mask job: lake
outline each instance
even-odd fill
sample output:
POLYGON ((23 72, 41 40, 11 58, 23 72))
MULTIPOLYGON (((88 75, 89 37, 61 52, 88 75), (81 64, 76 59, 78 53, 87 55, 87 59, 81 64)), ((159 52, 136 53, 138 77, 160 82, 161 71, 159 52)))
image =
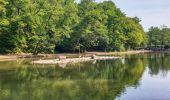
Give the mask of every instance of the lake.
POLYGON ((108 60, 88 62, 68 65, 64 68, 60 67, 56 65, 33 65, 29 64, 30 59, 22 59, 15 61, 10 61, 0 62, 0 100, 170 100, 170 54, 166 53, 147 53, 145 54, 125 55, 123 58, 114 60, 108 60))

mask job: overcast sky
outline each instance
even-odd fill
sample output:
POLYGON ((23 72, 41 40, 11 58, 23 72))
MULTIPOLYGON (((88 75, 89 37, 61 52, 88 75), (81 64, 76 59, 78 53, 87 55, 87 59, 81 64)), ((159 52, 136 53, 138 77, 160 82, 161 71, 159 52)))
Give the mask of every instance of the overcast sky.
MULTIPOLYGON (((134 17, 135 16, 139 17, 142 20, 141 23, 143 26, 146 31, 150 26, 159 26, 159 27, 163 25, 165 25, 169 27, 170 27, 170 0, 113 0, 117 6, 119 8, 128 16, 134 17)), ((98 2, 105 1, 103 0, 95 0, 98 2)))

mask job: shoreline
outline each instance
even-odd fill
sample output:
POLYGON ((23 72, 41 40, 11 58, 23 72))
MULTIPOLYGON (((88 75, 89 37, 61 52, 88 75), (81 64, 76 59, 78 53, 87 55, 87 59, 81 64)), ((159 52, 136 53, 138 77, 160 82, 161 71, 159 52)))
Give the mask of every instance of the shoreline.
POLYGON ((127 54, 133 54, 142 53, 151 52, 149 51, 141 51, 137 50, 139 51, 135 51, 121 52, 106 52, 108 53, 104 52, 89 52, 83 55, 83 54, 80 55, 79 53, 79 57, 69 58, 67 54, 67 57, 66 54, 60 54, 59 58, 53 59, 47 59, 43 60, 41 59, 34 61, 31 62, 31 64, 54 64, 52 65, 56 64, 62 67, 64 67, 68 64, 73 64, 85 62, 89 61, 104 60, 113 60, 121 58, 120 56, 127 54), (60 59, 61 56, 61 58, 64 57, 64 59, 60 59))
POLYGON ((61 59, 47 59, 43 60, 39 59, 41 60, 32 61, 31 64, 36 64, 51 65, 58 65, 62 67, 64 67, 68 64, 73 64, 85 62, 91 61, 102 60, 114 60, 119 58, 121 57, 109 56, 97 56, 94 58, 89 57, 75 58, 68 58, 60 60, 61 59))
POLYGON ((43 54, 33 55, 29 53, 27 54, 18 54, 14 55, 16 54, 12 55, 9 54, 5 55, 0 55, 0 62, 3 61, 9 61, 25 58, 51 58, 55 59, 59 57, 60 56, 66 56, 68 58, 79 58, 79 56, 85 57, 89 57, 93 54, 95 54, 97 56, 112 56, 117 57, 122 56, 128 54, 135 54, 146 53, 157 52, 161 52, 170 53, 170 51, 160 51, 144 50, 134 50, 134 51, 118 52, 93 52, 79 53, 81 54, 75 53, 66 53, 50 54, 43 54))
POLYGON ((3 61, 8 61, 17 60, 18 57, 15 55, 0 55, 0 62, 3 61))

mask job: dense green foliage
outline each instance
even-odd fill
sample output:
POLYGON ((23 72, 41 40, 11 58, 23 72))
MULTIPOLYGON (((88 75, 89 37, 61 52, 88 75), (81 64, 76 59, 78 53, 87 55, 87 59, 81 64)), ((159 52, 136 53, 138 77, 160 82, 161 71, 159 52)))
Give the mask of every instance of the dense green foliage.
POLYGON ((149 29, 148 36, 149 37, 148 40, 149 47, 155 48, 159 48, 163 49, 170 48, 170 28, 165 27, 161 28, 156 27, 152 27, 149 29))
POLYGON ((64 52, 85 51, 95 50, 96 51, 122 51, 130 49, 135 49, 143 45, 145 38, 145 34, 141 25, 139 24, 140 20, 137 18, 130 18, 120 11, 112 1, 106 1, 99 3, 97 3, 92 0, 81 0, 80 3, 77 3, 73 0, 15 0, 0 0, 0 53, 19 53, 21 52, 37 54, 40 53, 53 53, 56 51, 64 52))

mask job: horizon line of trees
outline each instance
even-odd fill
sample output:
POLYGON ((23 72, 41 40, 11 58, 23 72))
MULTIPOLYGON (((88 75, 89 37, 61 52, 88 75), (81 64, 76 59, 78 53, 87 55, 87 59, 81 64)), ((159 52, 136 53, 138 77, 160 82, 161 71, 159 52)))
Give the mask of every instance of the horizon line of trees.
POLYGON ((164 26, 160 28, 158 27, 153 27, 149 28, 149 32, 148 30, 147 34, 149 38, 148 39, 148 46, 149 48, 154 50, 154 49, 158 50, 158 49, 162 50, 163 49, 169 49, 170 47, 170 28, 166 27, 168 26, 164 26))
POLYGON ((81 0, 79 4, 73 0, 12 0, 0 0, 0 53, 22 53, 20 52, 37 54, 40 53, 45 53, 68 52, 73 52, 96 51, 124 51, 133 49, 137 49, 140 47, 146 47, 148 42, 151 43, 151 39, 148 38, 151 36, 144 32, 143 28, 140 23, 140 19, 136 17, 132 18, 127 16, 111 1, 105 1, 98 3, 93 0, 81 0))

